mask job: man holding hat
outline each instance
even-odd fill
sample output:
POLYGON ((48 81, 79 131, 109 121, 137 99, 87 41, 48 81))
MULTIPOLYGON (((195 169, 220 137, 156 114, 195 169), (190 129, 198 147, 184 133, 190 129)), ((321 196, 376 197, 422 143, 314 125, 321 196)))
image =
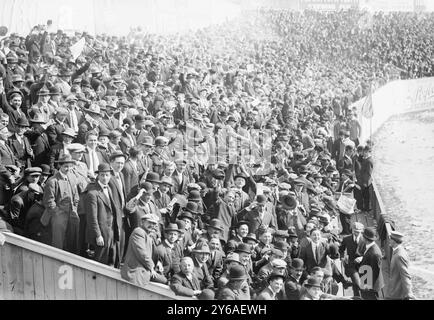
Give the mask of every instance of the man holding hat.
POLYGON ((163 276, 157 273, 155 269, 155 265, 153 259, 153 235, 158 228, 159 218, 155 214, 142 212, 141 210, 139 224, 133 231, 129 239, 127 251, 125 257, 125 261, 121 268, 121 274, 122 278, 144 288, 150 281, 166 284, 168 280, 163 276))
POLYGON ((407 252, 403 246, 404 236, 402 233, 395 231, 391 231, 390 236, 390 243, 393 251, 390 266, 388 286, 387 287, 386 299, 399 300, 404 300, 415 299, 412 288, 411 276, 409 270, 410 261, 407 252))
POLYGON ((62 155, 56 162, 59 166, 59 170, 52 177, 48 179, 44 189, 43 204, 46 209, 41 219, 42 225, 47 226, 51 220, 52 240, 52 246, 77 254, 78 232, 79 221, 78 219, 77 208, 79 200, 79 195, 77 187, 77 182, 71 171, 75 164, 75 160, 72 159, 70 155, 62 155))
POLYGON ((361 250, 364 243, 362 236, 364 229, 364 224, 357 222, 353 222, 352 227, 352 234, 344 237, 340 245, 339 249, 339 253, 343 260, 344 264, 345 274, 347 277, 351 277, 353 285, 353 291, 355 297, 360 295, 359 287, 355 284, 360 283, 357 264, 354 262, 357 257, 357 252, 361 250))

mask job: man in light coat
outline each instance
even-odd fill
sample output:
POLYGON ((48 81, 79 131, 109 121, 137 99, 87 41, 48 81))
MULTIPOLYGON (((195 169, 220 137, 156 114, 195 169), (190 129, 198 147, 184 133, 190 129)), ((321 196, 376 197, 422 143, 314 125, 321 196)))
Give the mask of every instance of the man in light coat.
POLYGON ((145 213, 141 217, 138 227, 133 230, 130 237, 124 263, 121 268, 121 274, 122 278, 139 286, 146 286, 150 281, 167 284, 167 279, 163 276, 157 273, 155 269, 154 270, 155 265, 152 258, 153 254, 153 238, 152 233, 155 233, 160 219, 154 214, 145 213))
POLYGON ((391 260, 388 287, 386 298, 396 300, 402 300, 415 299, 412 288, 411 276, 409 272, 409 258, 407 253, 403 245, 403 234, 392 230, 390 237, 390 241, 393 252, 391 260))

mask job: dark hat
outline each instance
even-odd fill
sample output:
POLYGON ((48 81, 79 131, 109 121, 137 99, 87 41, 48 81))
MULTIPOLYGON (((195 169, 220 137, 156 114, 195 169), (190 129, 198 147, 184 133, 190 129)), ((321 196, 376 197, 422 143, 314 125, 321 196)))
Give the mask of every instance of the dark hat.
POLYGON ((110 135, 110 131, 104 127, 100 128, 98 135, 100 137, 104 137, 102 136, 109 137, 110 135))
POLYGON ((319 217, 321 214, 321 209, 317 207, 311 206, 310 215, 310 217, 314 216, 319 217))
POLYGON ((198 209, 198 204, 194 202, 188 201, 185 207, 184 208, 183 212, 188 212, 196 215, 199 214, 198 209))
POLYGON ((304 270, 304 261, 302 259, 298 258, 293 258, 291 264, 289 267, 292 269, 302 271, 300 270, 304 270))
POLYGON ((215 294, 213 290, 209 289, 205 289, 197 296, 198 300, 215 300, 215 294))
POLYGON ((251 249, 250 245, 249 245, 245 243, 239 243, 236 248, 235 251, 237 253, 242 252, 246 253, 251 254, 251 249))
POLYGON ((310 277, 309 279, 308 277, 306 284, 305 282, 305 287, 309 287, 307 288, 314 287, 321 288, 321 280, 315 277, 310 277))
POLYGON ((167 146, 168 142, 168 139, 162 136, 158 136, 157 138, 156 136, 155 142, 155 146, 167 146))
POLYGON ((297 207, 297 203, 296 198, 291 196, 292 195, 284 195, 284 196, 279 199, 279 200, 284 208, 284 209, 291 210, 295 209, 297 207))
POLYGON ((201 194, 200 196, 200 191, 193 189, 195 190, 191 190, 188 195, 187 200, 192 201, 201 201, 202 199, 201 194))
POLYGON ((56 161, 55 162, 62 165, 62 164, 73 163, 71 164, 76 164, 76 161, 71 158, 73 157, 69 156, 71 155, 65 154, 61 156, 60 156, 58 160, 56 161))
POLYGON ((224 171, 220 169, 217 169, 213 171, 212 174, 213 177, 218 180, 223 180, 225 177, 225 173, 224 171))
POLYGON ((16 125, 20 127, 29 127, 29 123, 26 117, 22 116, 23 117, 19 117, 16 122, 16 125))
POLYGON ((247 279, 247 276, 246 271, 244 266, 240 265, 236 265, 231 268, 230 268, 228 276, 229 281, 234 280, 243 280, 247 279))
POLYGON ((120 151, 114 151, 110 156, 110 161, 112 161, 116 158, 121 157, 125 157, 123 158, 127 159, 127 155, 126 155, 120 151))
POLYGON ((153 185, 149 182, 141 182, 140 184, 140 188, 145 190, 145 193, 150 194, 152 194, 154 191, 153 185))
POLYGON ((11 78, 12 83, 19 82, 24 82, 24 80, 21 75, 22 74, 13 74, 11 78))
POLYGON ((289 236, 288 231, 286 230, 276 230, 273 235, 275 237, 279 237, 288 238, 289 236))
POLYGON ((182 232, 182 229, 181 231, 176 223, 170 223, 164 228, 164 232, 167 232, 176 231, 180 233, 182 232))
POLYGON ((37 95, 40 96, 48 96, 50 92, 49 92, 48 88, 44 85, 38 92, 37 95))
POLYGON ((59 87, 57 86, 52 86, 51 88, 50 86, 49 93, 50 91, 49 95, 52 96, 57 95, 61 95, 61 91, 59 87))
POLYGON ((49 165, 45 164, 41 164, 40 167, 42 170, 42 175, 47 175, 47 176, 51 175, 51 169, 49 165))
POLYGON ((113 172, 113 171, 110 165, 106 163, 102 163, 98 165, 98 170, 94 172, 98 174, 102 172, 113 172))
POLYGON ((263 195, 257 195, 256 200, 257 203, 260 204, 265 204, 267 201, 266 197, 263 195))
POLYGON ((363 233, 364 238, 369 239, 367 240, 375 241, 377 239, 376 234, 376 232, 374 228, 370 227, 366 227, 363 233))
POLYGON ((38 176, 42 174, 42 169, 39 167, 29 167, 24 170, 24 174, 27 176, 35 175, 39 175, 38 176))
POLYGON ((32 123, 38 123, 45 124, 46 122, 43 115, 39 113, 35 113, 34 118, 31 118, 30 121, 32 123))
POLYGON ((259 243, 259 240, 257 240, 256 235, 255 233, 248 233, 247 236, 246 236, 242 239, 244 243, 245 242, 246 242, 250 240, 255 241, 257 243, 259 243))
POLYGON ((289 248, 289 244, 285 241, 277 241, 274 245, 275 248, 283 252, 284 250, 288 250, 289 248))
POLYGON ((10 100, 13 95, 19 95, 23 98, 24 96, 22 92, 18 89, 14 87, 14 88, 8 91, 7 94, 7 100, 10 100))
POLYGON ((238 178, 242 178, 246 180, 247 182, 248 177, 242 172, 240 173, 239 173, 234 176, 234 180, 238 178))
POLYGON ((298 238, 298 236, 294 230, 293 229, 289 229, 288 232, 288 238, 298 238))
POLYGON ((212 219, 207 225, 207 227, 222 231, 223 233, 224 229, 220 221, 221 220, 214 218, 216 219, 212 219))
POLYGON ((269 275, 267 280, 270 282, 271 281, 277 278, 282 278, 280 279, 285 280, 285 276, 277 271, 275 270, 273 271, 272 271, 270 275, 269 275))
POLYGON ((329 255, 331 259, 339 259, 340 255, 339 252, 339 248, 337 244, 333 243, 332 242, 329 246, 329 255))
POLYGON ((238 228, 242 225, 246 225, 249 226, 249 222, 244 220, 242 220, 238 222, 237 221, 236 228, 238 228))
POLYGON ((158 183, 160 183, 160 178, 158 173, 153 172, 149 172, 147 175, 145 180, 149 182, 158 183))

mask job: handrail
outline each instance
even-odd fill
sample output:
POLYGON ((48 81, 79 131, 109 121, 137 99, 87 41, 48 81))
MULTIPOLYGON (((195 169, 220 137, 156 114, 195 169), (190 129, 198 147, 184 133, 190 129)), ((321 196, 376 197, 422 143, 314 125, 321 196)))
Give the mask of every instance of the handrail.
POLYGON ((144 287, 135 284, 127 281, 122 278, 119 270, 108 266, 59 249, 9 232, 5 232, 1 233, 5 236, 5 242, 40 254, 63 262, 69 264, 97 273, 132 286, 134 286, 143 290, 148 290, 160 295, 165 296, 169 299, 182 300, 192 300, 193 298, 178 296, 166 285, 151 282, 144 287))

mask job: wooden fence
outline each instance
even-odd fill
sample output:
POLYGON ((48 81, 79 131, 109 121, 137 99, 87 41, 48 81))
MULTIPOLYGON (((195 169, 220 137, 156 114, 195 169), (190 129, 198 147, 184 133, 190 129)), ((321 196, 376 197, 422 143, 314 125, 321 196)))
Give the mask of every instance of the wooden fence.
POLYGON ((178 297, 165 285, 151 283, 145 287, 140 287, 126 281, 121 278, 119 270, 99 263, 11 233, 3 233, 6 238, 4 245, 0 247, 0 300, 167 300, 190 299, 183 297, 178 297))

